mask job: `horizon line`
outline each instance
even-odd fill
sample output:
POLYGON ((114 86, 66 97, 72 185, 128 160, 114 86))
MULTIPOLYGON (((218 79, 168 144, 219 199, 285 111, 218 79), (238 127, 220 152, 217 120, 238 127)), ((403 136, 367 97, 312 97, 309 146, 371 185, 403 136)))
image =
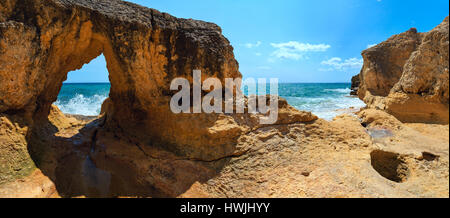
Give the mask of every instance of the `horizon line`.
MULTIPOLYGON (((331 84, 346 83, 350 83, 351 85, 351 82, 278 82, 281 84, 331 84)), ((63 82, 63 84, 110 84, 110 82, 63 82)))

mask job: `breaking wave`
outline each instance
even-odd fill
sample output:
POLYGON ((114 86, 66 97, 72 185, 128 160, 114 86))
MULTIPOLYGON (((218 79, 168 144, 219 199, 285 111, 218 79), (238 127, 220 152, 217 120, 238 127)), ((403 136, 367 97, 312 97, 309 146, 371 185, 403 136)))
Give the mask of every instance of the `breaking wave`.
POLYGON ((99 114, 101 109, 101 106, 103 102, 108 96, 109 95, 102 95, 96 94, 92 96, 87 97, 82 94, 76 94, 76 95, 68 100, 69 101, 57 100, 54 104, 59 107, 62 112, 68 114, 75 114, 89 116, 95 116, 99 114))

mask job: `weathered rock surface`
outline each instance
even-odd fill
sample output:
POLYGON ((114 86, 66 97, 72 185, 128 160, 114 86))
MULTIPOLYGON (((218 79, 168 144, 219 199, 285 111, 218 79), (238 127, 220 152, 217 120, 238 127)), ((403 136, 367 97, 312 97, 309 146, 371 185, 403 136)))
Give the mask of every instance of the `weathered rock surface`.
POLYGON ((236 78, 241 76, 229 42, 221 35, 219 26, 199 21, 179 19, 160 12, 117 0, 19 0, 5 0, 0 3, 0 197, 116 197, 120 196, 135 197, 448 197, 448 125, 404 124, 385 112, 371 109, 360 112, 358 118, 347 115, 341 116, 330 122, 319 119, 311 113, 296 110, 283 99, 278 100, 279 110, 278 121, 272 125, 260 125, 258 114, 173 114, 168 107, 172 93, 169 89, 170 81, 177 76, 192 79, 192 69, 202 69, 202 77, 236 78), (52 105, 68 72, 79 68, 102 53, 105 55, 111 83, 110 98, 102 105, 102 115, 93 121, 75 116, 67 116, 52 105))
POLYGON ((0 114, 0 182, 11 181, 20 178, 29 174, 35 169, 35 165, 32 159, 30 158, 28 149, 27 144, 26 136, 29 128, 26 126, 20 126, 20 117, 14 116, 7 116, 3 114, 0 114))
POLYGON ((448 196, 448 156, 448 126, 423 124, 419 127, 404 125, 394 117, 382 111, 372 110, 364 110, 358 115, 366 127, 361 126, 359 120, 354 117, 343 115, 330 122, 319 120, 309 124, 297 124, 261 129, 243 137, 250 145, 250 150, 241 156, 232 158, 217 176, 203 183, 195 183, 182 197, 204 196, 213 197, 425 197, 448 196), (443 137, 435 138, 432 131, 440 132, 443 137), (380 130, 390 134, 378 134, 380 130), (428 129, 423 131, 417 129, 428 129))
POLYGON ((448 17, 438 26, 427 33, 417 33, 417 29, 411 29, 406 32, 392 37, 378 45, 361 52, 364 58, 364 64, 360 74, 361 82, 358 93, 359 97, 366 102, 369 107, 382 109, 395 116, 403 122, 416 122, 439 123, 448 124, 449 119, 449 27, 448 17))
MULTIPOLYGON (((236 141, 240 135, 254 128, 259 128, 257 115, 191 114, 173 114, 169 108, 169 103, 173 93, 169 89, 172 78, 183 77, 192 80, 192 70, 197 69, 202 71, 202 81, 208 77, 215 77, 220 79, 241 77, 233 52, 228 40, 221 35, 221 29, 215 24, 195 20, 179 19, 158 11, 118 0, 108 1, 103 0, 89 1, 59 0, 8 0, 0 2, 0 52, 0 111, 6 122, 13 117, 22 118, 16 126, 23 126, 25 130, 18 133, 23 153, 13 149, 19 161, 4 161, 2 174, 7 175, 0 182, 6 182, 14 179, 17 172, 29 172, 27 163, 41 165, 47 154, 48 141, 43 140, 47 134, 53 135, 59 128, 48 120, 52 102, 56 100, 59 90, 69 71, 77 69, 94 58, 103 53, 106 59, 111 85, 108 107, 104 108, 106 114, 102 128, 116 135, 125 135, 142 143, 146 146, 159 147, 182 158, 203 161, 212 161, 231 156, 236 152, 236 141)), ((318 118, 310 113, 295 111, 284 101, 280 101, 279 123, 308 122, 318 118)), ((5 149, 11 150, 12 143, 7 132, 3 141, 5 149)), ((1 151, 1 157, 6 160, 11 153, 1 151)))
POLYGON ((113 110, 108 112, 107 128, 116 131, 122 130, 153 144, 162 144, 168 149, 190 158, 213 159, 226 156, 233 152, 233 141, 239 133, 239 129, 210 132, 219 117, 215 115, 210 116, 176 115, 169 110, 170 93, 169 84, 174 77, 192 78, 192 69, 201 69, 203 78, 214 76, 220 79, 240 77, 238 65, 233 55, 233 50, 228 41, 221 34, 221 29, 215 24, 194 20, 178 19, 167 14, 122 1, 21 0, 0 1, 0 113, 16 115, 23 118, 21 125, 30 127, 41 126, 48 114, 52 103, 56 100, 59 90, 69 71, 81 68, 86 63, 103 53, 106 59, 111 83, 110 97, 113 110), (202 146, 206 144, 217 144, 217 146, 202 146))
POLYGON ((364 99, 367 91, 372 95, 379 96, 387 96, 392 88, 399 80, 402 75, 404 65, 411 55, 411 53, 415 51, 420 44, 422 39, 422 34, 417 32, 416 28, 413 28, 405 32, 391 37, 387 40, 362 52, 362 54, 364 61, 363 67, 360 74, 361 83, 359 89, 359 95, 361 99, 364 99))
POLYGON ((213 159, 228 155, 233 151, 232 144, 240 131, 222 132, 208 132, 209 128, 214 126, 218 116, 175 115, 169 110, 170 94, 169 88, 171 80, 176 77, 192 78, 192 69, 202 70, 203 79, 214 76, 222 80, 241 76, 229 42, 221 34, 221 29, 215 24, 194 20, 178 19, 167 14, 122 1, 25 0, 21 1, 7 0, 0 4, 2 15, 0 35, 1 40, 0 51, 1 74, 0 89, 0 112, 19 111, 32 122, 48 114, 51 103, 55 101, 62 84, 69 71, 77 69, 94 58, 103 53, 106 59, 111 83, 110 97, 113 111, 109 111, 107 125, 112 129, 121 129, 145 141, 152 141, 152 143, 170 144, 171 149, 191 158, 213 159), (218 148, 201 146, 205 144, 218 144, 218 148), (164 122, 164 128, 159 127, 164 122))
POLYGON ((17 181, 7 183, 0 186, 0 197, 5 198, 56 198, 60 197, 57 192, 56 187, 53 181, 51 180, 38 169, 36 169, 28 176, 21 179, 15 180, 17 181))
POLYGON ((305 122, 259 127, 240 136, 234 154, 228 157, 212 161, 194 160, 179 156, 163 148, 146 145, 127 135, 109 131, 103 128, 105 117, 101 117, 97 120, 88 124, 64 116, 55 106, 50 114, 48 127, 40 129, 40 144, 45 146, 45 157, 40 162, 38 170, 30 176, 0 186, 0 196, 69 197, 274 197, 449 197, 448 156, 449 126, 433 124, 404 124, 391 115, 379 110, 369 109, 359 112, 357 117, 343 115, 330 122, 319 119, 305 122), (32 190, 26 195, 12 190, 32 190), (49 177, 56 185, 48 184, 49 177), (37 192, 38 187, 42 187, 43 192, 37 192), (40 169, 47 177, 40 176, 40 169))
POLYGON ((359 74, 354 76, 353 76, 351 80, 351 90, 350 95, 357 95, 360 84, 360 76, 359 74))

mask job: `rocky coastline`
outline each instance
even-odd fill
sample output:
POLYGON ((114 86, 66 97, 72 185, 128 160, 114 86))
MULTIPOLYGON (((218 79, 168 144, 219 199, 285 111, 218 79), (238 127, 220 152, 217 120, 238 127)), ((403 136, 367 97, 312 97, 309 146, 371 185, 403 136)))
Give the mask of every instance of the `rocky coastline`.
POLYGON ((171 93, 168 89, 171 79, 181 76, 192 79, 192 69, 202 69, 202 78, 215 77, 221 80, 241 77, 231 44, 222 34, 219 26, 203 21, 176 18, 168 14, 119 0, 4 0, 0 4, 0 197, 223 197, 227 198, 280 197, 406 197, 449 197, 449 154, 448 17, 438 27, 427 33, 419 33, 414 29, 392 37, 376 46, 363 51, 364 65, 359 76, 355 77, 353 89, 368 106, 350 115, 341 115, 330 121, 320 119, 312 113, 297 110, 280 97, 278 120, 274 125, 260 125, 258 114, 173 114, 169 108, 171 93), (79 68, 101 54, 105 56, 111 84, 110 97, 103 103, 101 115, 92 120, 63 114, 53 103, 68 72, 79 68))

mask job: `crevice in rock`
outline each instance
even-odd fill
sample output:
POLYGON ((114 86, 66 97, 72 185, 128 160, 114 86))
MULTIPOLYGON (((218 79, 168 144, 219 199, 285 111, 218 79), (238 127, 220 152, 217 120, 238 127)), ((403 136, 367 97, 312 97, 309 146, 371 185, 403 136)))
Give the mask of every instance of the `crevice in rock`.
POLYGON ((310 176, 310 172, 306 171, 305 171, 300 174, 306 177, 310 176))
POLYGON ((364 126, 362 127, 367 128, 368 124, 364 122, 361 122, 361 126, 364 126))
POLYGON ((311 121, 303 122, 299 121, 291 122, 279 124, 271 124, 259 126, 252 129, 242 134, 244 135, 248 135, 252 133, 256 132, 261 129, 266 128, 273 128, 286 126, 298 124, 311 124, 315 122, 317 120, 315 120, 311 121))
POLYGON ((138 148, 147 158, 155 160, 163 160, 168 161, 166 160, 173 161, 187 161, 200 162, 209 163, 221 161, 228 158, 239 157, 245 154, 248 150, 241 152, 238 154, 233 154, 221 157, 214 159, 209 160, 205 160, 193 158, 161 158, 153 156, 149 154, 137 143, 134 144, 138 147, 138 148))
POLYGON ((420 158, 421 160, 432 161, 437 160, 439 159, 439 155, 436 155, 429 152, 422 152, 422 157, 420 158))
POLYGON ((406 181, 409 174, 409 170, 408 166, 402 157, 398 153, 394 153, 380 150, 375 150, 371 152, 371 164, 374 169, 382 176, 388 179, 397 183, 401 183, 406 181))
POLYGON ((97 139, 98 129, 95 129, 92 135, 91 140, 91 146, 90 153, 91 153, 95 152, 95 148, 97 139))

